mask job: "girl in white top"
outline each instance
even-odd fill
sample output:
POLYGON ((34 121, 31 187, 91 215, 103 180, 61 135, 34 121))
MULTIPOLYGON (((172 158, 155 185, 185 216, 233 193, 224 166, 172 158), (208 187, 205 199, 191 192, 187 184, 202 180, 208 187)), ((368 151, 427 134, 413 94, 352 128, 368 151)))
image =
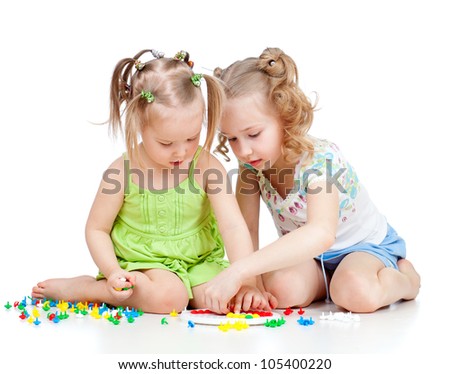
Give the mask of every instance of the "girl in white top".
MULTIPOLYGON (((331 298, 335 304, 353 312, 371 312, 402 299, 414 299, 419 292, 420 278, 411 263, 406 258, 405 244, 374 205, 350 164, 346 160, 337 146, 331 142, 314 138, 307 134, 312 123, 314 107, 297 85, 297 68, 295 62, 278 48, 265 49, 260 58, 250 58, 236 62, 223 71, 216 69, 216 73, 224 83, 227 98, 221 122, 219 152, 226 156, 228 142, 241 165, 236 191, 239 204, 251 232, 255 251, 252 255, 237 261, 208 284, 205 294, 207 306, 226 313, 230 301, 246 278, 261 274, 265 290, 276 298, 278 307, 305 306, 316 300, 331 298), (269 208, 280 237, 273 243, 257 251, 260 196, 269 208)), ((234 299, 234 311, 240 309, 240 297, 234 299)))

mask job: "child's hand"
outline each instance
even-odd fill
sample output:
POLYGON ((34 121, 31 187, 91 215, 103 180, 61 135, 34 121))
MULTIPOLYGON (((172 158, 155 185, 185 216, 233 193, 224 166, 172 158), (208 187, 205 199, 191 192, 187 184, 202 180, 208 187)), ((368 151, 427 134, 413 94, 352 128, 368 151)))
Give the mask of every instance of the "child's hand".
POLYGON ((119 300, 124 300, 131 296, 136 280, 135 275, 131 273, 122 270, 112 273, 109 277, 107 282, 109 290, 114 297, 119 300))
POLYGON ((258 310, 271 310, 271 305, 269 301, 268 294, 272 298, 276 300, 271 294, 267 293, 263 293, 256 287, 248 285, 243 285, 240 289, 234 298, 235 300, 230 302, 229 307, 233 312, 237 314, 243 311, 247 311, 251 309, 258 310))
POLYGON ((216 313, 221 313, 225 314, 231 311, 228 306, 230 301, 239 291, 242 285, 242 281, 228 267, 207 283, 204 294, 206 308, 207 308, 216 313))

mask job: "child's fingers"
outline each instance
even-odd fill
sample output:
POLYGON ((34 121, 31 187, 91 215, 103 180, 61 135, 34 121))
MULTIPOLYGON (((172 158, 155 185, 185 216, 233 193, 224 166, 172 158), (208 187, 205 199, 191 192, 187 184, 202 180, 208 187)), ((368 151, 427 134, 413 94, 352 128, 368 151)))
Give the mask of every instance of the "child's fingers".
POLYGON ((130 287, 129 289, 125 290, 120 289, 120 290, 115 289, 112 291, 114 296, 116 300, 121 301, 123 301, 129 298, 131 295, 133 291, 130 287))
POLYGON ((259 296, 254 298, 254 302, 252 306, 253 309, 260 310, 264 310, 269 311, 270 309, 270 308, 266 299, 263 295, 257 295, 259 296))
POLYGON ((269 305, 271 309, 275 309, 278 305, 278 300, 272 294, 268 293, 267 294, 267 300, 269 305))
POLYGON ((260 310, 262 310, 269 311, 270 309, 269 305, 266 299, 264 297, 258 300, 259 304, 259 305, 255 307, 255 309, 260 310))
POLYGON ((233 306, 233 308, 229 308, 233 311, 233 313, 237 314, 240 313, 242 307, 242 303, 243 295, 239 293, 239 294, 235 296, 233 306))
POLYGON ((136 275, 133 273, 126 272, 119 277, 119 281, 121 282, 122 288, 129 288, 133 287, 136 283, 136 275))
POLYGON ((212 311, 212 312, 225 314, 229 312, 228 303, 227 301, 219 300, 218 298, 205 296, 205 304, 207 308, 208 309, 212 311))
POLYGON ((135 273, 127 273, 126 275, 126 279, 130 284, 130 286, 134 286, 136 283, 136 277, 135 273))
POLYGON ((115 280, 114 283, 114 287, 113 287, 115 291, 127 291, 133 288, 134 288, 135 279, 135 275, 128 276, 128 274, 126 275, 129 277, 123 276, 119 277, 116 282, 115 280))
POLYGON ((227 314, 230 310, 228 309, 227 302, 217 301, 214 306, 214 307, 218 313, 227 314))
POLYGON ((236 300, 236 298, 234 297, 228 301, 227 306, 228 310, 232 312, 234 312, 235 308, 236 300))
POLYGON ((246 293, 243 299, 242 306, 242 310, 246 311, 250 310, 254 302, 254 299, 252 294, 250 293, 246 293))

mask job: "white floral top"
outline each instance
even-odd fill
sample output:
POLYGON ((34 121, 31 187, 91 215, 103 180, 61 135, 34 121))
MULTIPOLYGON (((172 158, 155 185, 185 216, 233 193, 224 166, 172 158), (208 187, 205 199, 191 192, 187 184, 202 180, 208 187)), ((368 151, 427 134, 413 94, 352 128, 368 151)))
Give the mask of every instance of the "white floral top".
POLYGON ((306 164, 302 165, 302 158, 296 166, 294 179, 295 185, 292 191, 283 199, 272 186, 269 180, 259 171, 246 164, 244 165, 257 175, 262 199, 266 204, 272 216, 280 236, 284 235, 307 223, 307 192, 314 193, 314 182, 326 180, 332 183, 339 189, 339 221, 335 243, 330 250, 346 248, 360 242, 368 242, 378 244, 383 240, 387 232, 387 223, 385 217, 380 214, 368 195, 366 190, 361 184, 352 166, 346 161, 338 147, 334 143, 324 140, 311 137, 314 143, 314 155, 306 164))

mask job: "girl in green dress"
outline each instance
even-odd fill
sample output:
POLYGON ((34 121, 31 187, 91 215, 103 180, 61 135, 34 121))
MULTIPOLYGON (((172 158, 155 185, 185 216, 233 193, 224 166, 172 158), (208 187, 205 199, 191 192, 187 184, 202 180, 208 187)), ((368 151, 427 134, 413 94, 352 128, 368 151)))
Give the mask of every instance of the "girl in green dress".
MULTIPOLYGON (((164 58, 162 53, 154 50, 143 50, 134 57, 120 60, 115 67, 111 83, 110 106, 110 125, 113 133, 123 132, 128 150, 113 162, 104 173, 86 224, 86 239, 92 257, 99 269, 98 277, 82 276, 73 278, 51 279, 38 283, 32 290, 32 297, 97 302, 140 308, 145 312, 160 313, 182 310, 189 305, 195 308, 205 308, 204 294, 205 284, 228 266, 224 250, 231 263, 253 251, 250 234, 241 213, 223 166, 209 151, 220 115, 223 96, 222 87, 215 78, 207 75, 194 74, 188 52, 181 51, 173 58, 164 58), (198 145, 206 113, 207 131, 204 146, 198 145), (207 85, 207 107, 202 94, 202 81, 207 85), (154 58, 146 62, 141 62, 142 55, 151 52, 154 58)), ((265 308, 269 306, 267 294, 261 293, 256 286, 256 279, 250 279, 231 302, 239 309, 265 308)))

